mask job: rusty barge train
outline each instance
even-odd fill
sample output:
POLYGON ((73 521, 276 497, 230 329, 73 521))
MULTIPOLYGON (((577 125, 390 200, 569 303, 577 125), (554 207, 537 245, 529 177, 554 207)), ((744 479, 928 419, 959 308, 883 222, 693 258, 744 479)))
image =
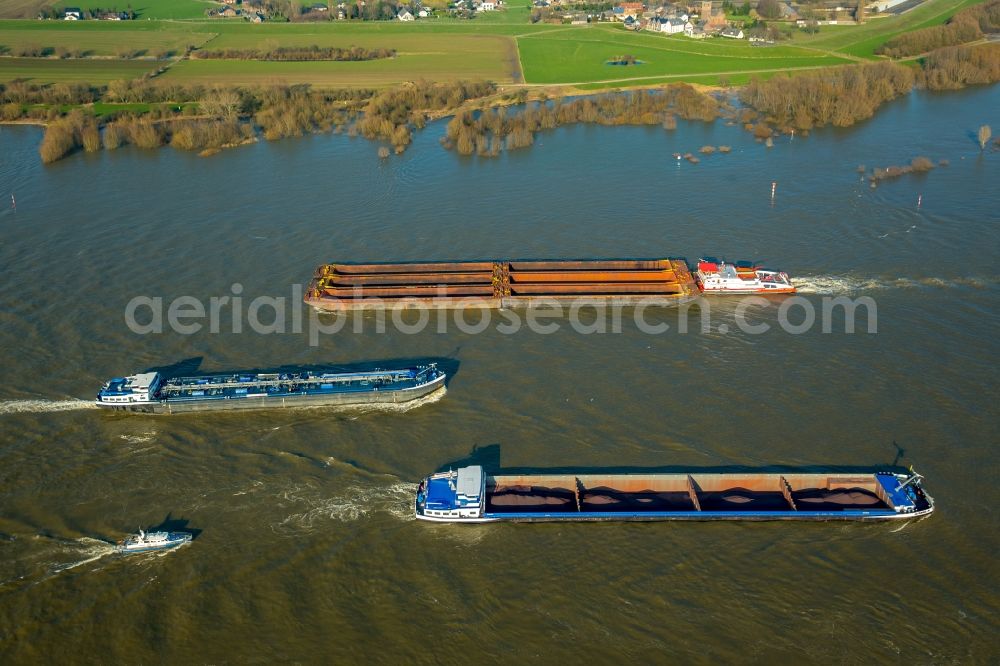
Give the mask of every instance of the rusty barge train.
POLYGON ((335 312, 350 310, 401 307, 426 308, 504 308, 525 306, 540 302, 583 301, 623 305, 654 302, 666 305, 690 300, 700 293, 695 278, 686 262, 680 259, 627 259, 623 260, 555 260, 525 261, 515 260, 412 263, 336 263, 320 265, 304 297, 305 303, 318 310, 335 312))
POLYGON ((918 518, 934 511, 934 500, 923 490, 920 475, 878 471, 863 473, 818 472, 798 473, 712 473, 570 474, 486 474, 481 466, 470 466, 431 475, 419 483, 414 506, 417 520, 454 523, 591 521, 746 520, 878 521, 918 518))

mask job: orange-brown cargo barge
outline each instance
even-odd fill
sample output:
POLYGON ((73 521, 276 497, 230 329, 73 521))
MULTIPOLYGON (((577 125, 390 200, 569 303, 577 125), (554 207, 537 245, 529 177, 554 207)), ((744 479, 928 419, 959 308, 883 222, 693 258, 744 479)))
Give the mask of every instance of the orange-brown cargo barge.
POLYGON ((402 307, 419 308, 493 308, 527 306, 538 303, 571 301, 629 305, 644 303, 670 305, 693 299, 699 292, 687 263, 680 259, 630 259, 626 260, 507 260, 460 262, 385 263, 336 263, 321 265, 317 270, 304 299, 307 304, 321 311, 338 311, 402 307))

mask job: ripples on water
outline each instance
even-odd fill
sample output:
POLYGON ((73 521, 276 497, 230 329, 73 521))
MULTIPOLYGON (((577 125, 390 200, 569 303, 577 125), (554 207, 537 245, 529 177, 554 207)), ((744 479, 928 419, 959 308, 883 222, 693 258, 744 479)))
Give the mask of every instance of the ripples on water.
POLYGON ((276 532, 290 536, 298 536, 304 532, 310 532, 320 529, 329 529, 329 521, 352 522, 376 513, 384 513, 398 520, 414 520, 413 502, 418 484, 398 482, 388 485, 350 486, 334 497, 322 497, 315 487, 294 487, 283 490, 277 495, 279 505, 306 509, 302 512, 290 514, 279 523, 271 526, 276 532))
MULTIPOLYGON (((911 94, 851 130, 824 130, 765 149, 738 128, 687 122, 670 134, 658 128, 573 127, 543 134, 535 147, 489 160, 459 157, 439 148, 440 122, 417 134, 409 152, 381 161, 372 143, 335 136, 257 144, 205 159, 171 150, 81 154, 44 168, 37 161, 38 129, 5 127, 0 137, 0 200, 16 191, 19 210, 0 210, 0 505, 0 656, 12 662, 74 662, 83 654, 112 662, 367 661, 384 654, 398 661, 520 660, 665 661, 995 661, 995 592, 988 583, 999 544, 991 505, 1000 417, 997 412, 997 153, 981 154, 969 135, 999 107, 1000 86, 946 95, 911 94), (664 335, 644 335, 626 321, 621 333, 582 335, 565 326, 552 335, 449 332, 337 334, 310 348, 306 335, 134 335, 123 324, 124 305, 134 296, 227 296, 238 281, 245 297, 290 295, 322 261, 529 257, 704 255, 756 260, 788 271, 818 310, 823 296, 870 296, 878 302, 879 334, 745 335, 731 327, 735 305, 713 300, 707 332, 678 333, 678 311, 650 309, 648 319, 671 325, 664 335), (917 465, 941 509, 927 520, 897 526, 768 524, 428 525, 412 519, 414 483, 429 472, 474 462, 504 467, 917 465), (168 416, 112 415, 93 409, 90 398, 107 377, 190 359, 202 370, 446 357, 459 368, 444 392, 407 405, 168 416), (110 542, 142 526, 173 521, 203 533, 170 557, 109 558, 110 542), (952 165, 869 188, 854 169, 906 162, 920 153, 952 165), (707 145, 732 144, 733 153, 678 165, 671 155, 707 145)), ((753 319, 774 325, 780 298, 749 310, 753 319)))

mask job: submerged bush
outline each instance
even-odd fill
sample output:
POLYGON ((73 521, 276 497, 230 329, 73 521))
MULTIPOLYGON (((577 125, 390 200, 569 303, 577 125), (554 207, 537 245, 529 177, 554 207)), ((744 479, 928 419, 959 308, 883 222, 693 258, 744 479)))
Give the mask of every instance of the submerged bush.
POLYGON ((39 150, 43 163, 50 163, 60 159, 70 153, 76 146, 73 128, 65 121, 58 121, 51 124, 46 128, 39 150))

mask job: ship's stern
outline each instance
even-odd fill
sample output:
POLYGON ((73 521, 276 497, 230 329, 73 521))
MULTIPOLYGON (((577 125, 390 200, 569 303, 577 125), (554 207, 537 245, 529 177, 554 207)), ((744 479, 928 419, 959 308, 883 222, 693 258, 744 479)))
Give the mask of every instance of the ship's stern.
POLYGON ((485 475, 481 466, 471 466, 431 475, 422 481, 418 487, 415 500, 415 518, 435 522, 482 522, 484 518, 485 496, 485 475))

